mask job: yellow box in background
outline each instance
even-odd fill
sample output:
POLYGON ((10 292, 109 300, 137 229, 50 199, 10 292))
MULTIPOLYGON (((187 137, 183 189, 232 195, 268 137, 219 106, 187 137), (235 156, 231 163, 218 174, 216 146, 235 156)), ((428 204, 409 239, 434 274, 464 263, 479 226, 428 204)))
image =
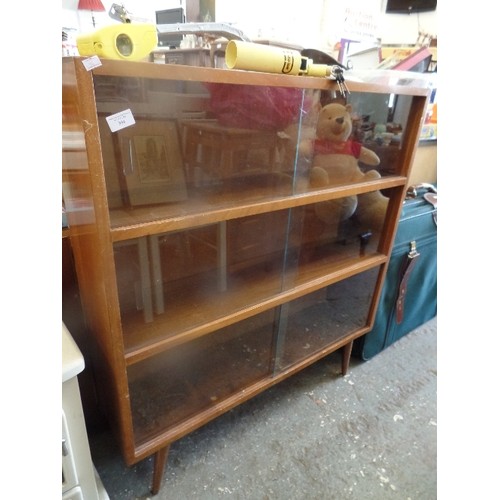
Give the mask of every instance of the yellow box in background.
POLYGON ((140 60, 149 55, 149 53, 155 49, 158 43, 158 38, 156 26, 152 24, 136 23, 123 23, 104 27, 92 33, 78 36, 76 41, 79 54, 82 56, 91 56, 96 55, 102 58, 129 60, 140 60))

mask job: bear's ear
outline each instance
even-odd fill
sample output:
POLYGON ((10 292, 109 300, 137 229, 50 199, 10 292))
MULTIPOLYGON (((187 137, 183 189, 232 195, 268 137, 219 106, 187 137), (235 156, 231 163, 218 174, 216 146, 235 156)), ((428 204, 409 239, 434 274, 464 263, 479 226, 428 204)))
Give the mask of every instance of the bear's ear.
POLYGON ((346 104, 345 108, 348 113, 351 114, 352 110, 352 105, 350 104, 346 104))

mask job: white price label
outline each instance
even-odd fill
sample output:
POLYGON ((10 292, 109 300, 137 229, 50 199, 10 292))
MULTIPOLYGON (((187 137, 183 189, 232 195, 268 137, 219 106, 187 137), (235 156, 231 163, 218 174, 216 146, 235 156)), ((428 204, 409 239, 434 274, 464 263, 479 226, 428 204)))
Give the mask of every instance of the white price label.
POLYGON ((94 55, 82 61, 87 71, 89 71, 93 69, 94 68, 101 66, 102 64, 98 56, 94 55))
POLYGON ((130 109, 128 109, 121 112, 114 114, 110 116, 106 117, 108 124, 112 132, 115 132, 135 124, 135 120, 130 109))

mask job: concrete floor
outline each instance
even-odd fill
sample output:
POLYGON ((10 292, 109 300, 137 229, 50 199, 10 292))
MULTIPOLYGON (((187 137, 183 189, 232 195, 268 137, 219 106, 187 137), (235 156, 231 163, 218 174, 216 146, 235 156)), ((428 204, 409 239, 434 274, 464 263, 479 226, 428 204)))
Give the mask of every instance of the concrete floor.
MULTIPOLYGON (((367 362, 352 358, 349 374, 341 378, 339 353, 330 356, 171 445, 162 488, 155 499, 185 500, 198 499, 287 500, 366 499, 429 500, 437 498, 437 321, 436 317, 367 362)), ((130 468, 126 467, 109 432, 104 431, 89 436, 93 460, 111 500, 132 500, 153 498, 149 491, 152 475, 153 460, 147 459, 130 468)))

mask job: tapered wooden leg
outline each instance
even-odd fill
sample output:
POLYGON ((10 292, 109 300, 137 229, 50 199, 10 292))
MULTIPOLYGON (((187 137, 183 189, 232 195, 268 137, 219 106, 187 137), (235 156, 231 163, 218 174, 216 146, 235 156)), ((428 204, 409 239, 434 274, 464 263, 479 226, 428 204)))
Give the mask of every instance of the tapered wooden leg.
POLYGON ((155 496, 160 490, 164 472, 170 445, 167 446, 156 452, 154 456, 154 464, 153 479, 152 483, 151 492, 155 496))
POLYGON ((349 366, 351 354, 353 346, 353 341, 351 341, 342 348, 342 373, 343 377, 347 373, 349 366))

